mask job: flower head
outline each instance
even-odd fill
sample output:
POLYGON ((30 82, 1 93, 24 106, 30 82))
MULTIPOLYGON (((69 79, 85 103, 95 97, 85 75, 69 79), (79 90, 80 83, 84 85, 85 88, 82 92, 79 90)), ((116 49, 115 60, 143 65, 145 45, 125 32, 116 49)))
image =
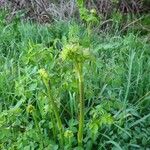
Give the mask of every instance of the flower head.
POLYGON ((73 137, 73 132, 70 130, 66 130, 64 134, 64 135, 66 138, 70 138, 73 137))
POLYGON ((88 48, 85 48, 79 45, 79 43, 69 43, 71 44, 66 44, 64 47, 62 53, 61 51, 61 56, 62 60, 70 60, 76 62, 83 62, 88 59, 90 58, 90 52, 88 48))
POLYGON ((41 68, 43 69, 41 69, 38 71, 41 77, 45 79, 49 78, 48 77, 48 74, 45 69, 41 68))
POLYGON ((90 13, 95 14, 97 14, 96 9, 92 9, 91 8, 90 13))
POLYGON ((34 110, 34 106, 32 105, 28 105, 27 110, 28 113, 32 113, 34 110))

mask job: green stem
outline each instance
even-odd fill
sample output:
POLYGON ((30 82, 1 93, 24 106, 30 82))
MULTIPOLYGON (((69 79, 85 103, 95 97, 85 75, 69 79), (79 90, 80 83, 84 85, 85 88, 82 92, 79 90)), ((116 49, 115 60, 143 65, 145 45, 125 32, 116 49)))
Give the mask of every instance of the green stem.
POLYGON ((56 140, 56 136, 57 136, 55 122, 54 115, 50 110, 49 114, 50 112, 50 117, 53 127, 52 128, 53 136, 54 140, 56 140))
POLYGON ((32 113, 32 114, 35 124, 36 127, 39 132, 41 133, 40 127, 39 127, 38 123, 35 112, 32 113))
POLYGON ((78 137, 78 145, 82 147, 83 138, 83 134, 84 120, 84 91, 83 76, 82 69, 82 65, 83 64, 79 63, 77 65, 78 78, 79 82, 79 122, 78 137))
POLYGON ((35 123, 36 128, 39 133, 40 139, 41 139, 40 143, 43 148, 43 144, 44 145, 42 140, 43 138, 42 132, 39 126, 38 121, 36 115, 36 114, 33 110, 32 115, 33 119, 35 123))
POLYGON ((58 128, 60 135, 60 144, 62 149, 63 149, 64 137, 64 132, 62 123, 60 117, 59 113, 58 108, 51 93, 51 89, 49 84, 47 82, 46 86, 48 94, 48 97, 52 106, 54 113, 54 114, 56 118, 58 128))
POLYGON ((91 23, 88 23, 87 25, 88 37, 91 37, 91 23))

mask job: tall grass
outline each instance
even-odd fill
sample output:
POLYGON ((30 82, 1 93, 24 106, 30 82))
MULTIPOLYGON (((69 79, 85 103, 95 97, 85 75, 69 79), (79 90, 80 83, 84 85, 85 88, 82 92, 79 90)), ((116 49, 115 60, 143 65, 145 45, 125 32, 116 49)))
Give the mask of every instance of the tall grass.
POLYGON ((78 147, 77 141, 78 123, 79 125, 78 114, 78 98, 80 93, 78 91, 78 77, 75 76, 72 63, 68 62, 62 63, 60 56, 64 43, 78 38, 81 45, 88 47, 90 42, 90 49, 95 57, 94 60, 85 62, 83 67, 84 85, 84 97, 85 105, 84 112, 83 149, 128 149, 148 149, 150 144, 149 134, 150 132, 150 111, 149 107, 150 89, 150 57, 149 48, 150 44, 148 39, 134 33, 129 33, 122 35, 98 35, 94 34, 89 41, 85 28, 75 23, 68 23, 62 22, 49 26, 15 20, 11 23, 6 25, 4 22, 0 22, 0 100, 0 148, 3 149, 60 149, 59 138, 58 134, 60 129, 53 124, 59 120, 53 113, 53 105, 49 104, 50 99, 44 89, 44 87, 37 71, 41 68, 45 68, 51 77, 51 94, 59 113, 59 116, 64 127, 63 135, 64 149, 74 149, 78 147), (36 118, 33 118, 32 114, 28 114, 26 110, 30 105, 34 106, 36 118), (37 131, 38 127, 42 136, 37 131))

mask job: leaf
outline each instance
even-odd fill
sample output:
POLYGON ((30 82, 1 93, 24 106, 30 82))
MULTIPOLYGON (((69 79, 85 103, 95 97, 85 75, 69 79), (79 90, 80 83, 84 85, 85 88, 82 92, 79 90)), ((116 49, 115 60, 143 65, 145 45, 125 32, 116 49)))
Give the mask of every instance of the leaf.
POLYGON ((130 125, 130 128, 142 122, 148 118, 149 116, 150 118, 150 114, 147 115, 140 119, 136 121, 130 125))
POLYGON ((125 133, 130 137, 132 137, 130 133, 128 132, 123 128, 122 128, 116 124, 113 124, 125 133))
POLYGON ((78 7, 79 5, 80 7, 83 6, 84 0, 77 0, 78 7))
POLYGON ((138 148, 139 150, 140 146, 136 144, 135 144, 129 144, 130 147, 138 148))
POLYGON ((91 123, 89 127, 90 128, 92 133, 95 134, 97 134, 99 128, 97 124, 98 123, 91 123))
POLYGON ((37 86, 37 83, 31 83, 33 84, 29 85, 29 90, 32 91, 36 90, 37 86))
POLYGON ((120 146, 119 144, 114 141, 110 140, 111 141, 108 141, 105 143, 112 144, 119 150, 123 150, 120 146))

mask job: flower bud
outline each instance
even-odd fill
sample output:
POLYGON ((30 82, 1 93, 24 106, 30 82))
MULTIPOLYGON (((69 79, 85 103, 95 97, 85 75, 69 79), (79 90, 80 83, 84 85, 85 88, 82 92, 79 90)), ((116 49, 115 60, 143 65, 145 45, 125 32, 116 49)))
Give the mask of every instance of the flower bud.
POLYGON ((90 13, 95 14, 97 14, 96 9, 92 9, 91 8, 90 13))
POLYGON ((73 137, 73 132, 69 130, 66 130, 64 134, 64 135, 66 138, 70 138, 73 137))
POLYGON ((45 69, 41 68, 43 69, 41 69, 38 71, 41 77, 45 79, 49 78, 48 77, 48 74, 45 69))
POLYGON ((28 105, 27 110, 28 113, 32 113, 34 110, 34 106, 32 105, 28 105))

